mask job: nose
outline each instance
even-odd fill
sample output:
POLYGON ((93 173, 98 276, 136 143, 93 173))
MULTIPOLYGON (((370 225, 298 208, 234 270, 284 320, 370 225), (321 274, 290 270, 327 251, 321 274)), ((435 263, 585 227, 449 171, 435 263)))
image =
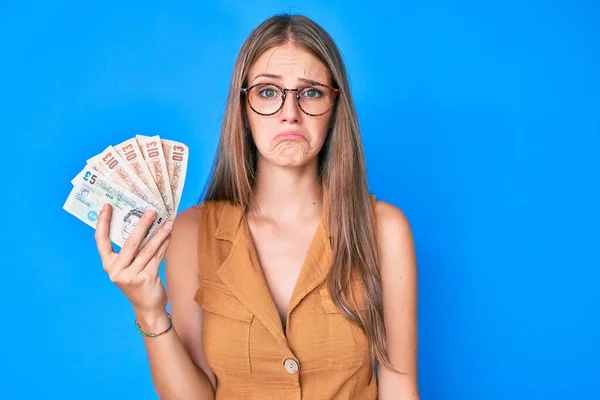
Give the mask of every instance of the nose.
POLYGON ((280 112, 281 121, 291 123, 300 123, 302 118, 302 112, 299 106, 297 97, 295 92, 287 92, 282 108, 280 112))

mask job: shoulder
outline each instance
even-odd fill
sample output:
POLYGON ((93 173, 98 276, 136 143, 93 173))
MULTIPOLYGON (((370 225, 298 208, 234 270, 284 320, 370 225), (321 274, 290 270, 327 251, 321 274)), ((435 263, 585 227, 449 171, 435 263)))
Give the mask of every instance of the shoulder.
POLYGON ((382 201, 376 201, 375 208, 375 214, 377 222, 377 229, 379 237, 384 240, 393 240, 398 239, 404 236, 411 235, 411 229, 409 221, 403 211, 399 208, 389 203, 382 201))
POLYGON ((182 241, 187 242, 196 238, 197 238, 197 234, 200 224, 200 217, 202 213, 202 205, 194 205, 177 214, 173 223, 172 234, 171 232, 172 238, 171 242, 177 241, 182 241))
POLYGON ((181 233, 182 232, 187 235, 194 233, 201 227, 208 225, 217 223, 228 203, 223 201, 207 201, 190 207, 179 213, 176 217, 173 224, 173 234, 181 233))
POLYGON ((197 205, 187 208, 176 216, 171 235, 171 247, 177 248, 188 253, 190 249, 195 248, 199 250, 207 246, 213 246, 212 240, 226 238, 230 237, 241 214, 240 207, 229 202, 225 201, 206 201, 197 205))
POLYGON ((185 229, 198 224, 202 208, 203 208, 202 204, 192 206, 177 214, 177 215, 173 224, 175 229, 176 226, 182 228, 180 229, 185 229))

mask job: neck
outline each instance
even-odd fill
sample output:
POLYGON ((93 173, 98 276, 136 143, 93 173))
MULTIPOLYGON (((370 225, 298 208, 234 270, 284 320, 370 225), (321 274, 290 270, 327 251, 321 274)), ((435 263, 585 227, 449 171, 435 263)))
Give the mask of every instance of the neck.
POLYGON ((318 166, 316 160, 305 166, 298 168, 283 168, 263 161, 259 159, 257 167, 257 179, 253 189, 254 197, 260 217, 282 222, 291 222, 321 216, 323 207, 321 194, 322 186, 318 177, 318 166))

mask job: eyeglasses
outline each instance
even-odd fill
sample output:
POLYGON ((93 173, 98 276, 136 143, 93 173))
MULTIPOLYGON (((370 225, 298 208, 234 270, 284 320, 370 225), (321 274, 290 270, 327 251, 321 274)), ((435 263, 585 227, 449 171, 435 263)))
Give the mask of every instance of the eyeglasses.
POLYGON ((251 109, 259 115, 268 116, 276 114, 283 106, 288 92, 296 92, 295 96, 299 106, 304 113, 311 116, 317 116, 324 115, 332 108, 339 93, 339 89, 330 87, 322 84, 316 84, 300 88, 292 89, 286 89, 271 83, 259 83, 246 88, 241 88, 241 90, 246 96, 251 109))

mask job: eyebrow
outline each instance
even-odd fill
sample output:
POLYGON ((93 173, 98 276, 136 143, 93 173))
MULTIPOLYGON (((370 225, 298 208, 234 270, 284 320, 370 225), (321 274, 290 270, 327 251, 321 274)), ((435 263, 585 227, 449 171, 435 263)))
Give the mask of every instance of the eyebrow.
MULTIPOLYGON (((262 77, 276 79, 280 80, 284 78, 280 75, 271 74, 267 73, 263 73, 265 74, 260 74, 255 77, 252 81, 253 83, 257 78, 262 77)), ((320 82, 305 78, 298 78, 298 82, 299 81, 306 83, 310 85, 319 85, 328 86, 320 82)))

